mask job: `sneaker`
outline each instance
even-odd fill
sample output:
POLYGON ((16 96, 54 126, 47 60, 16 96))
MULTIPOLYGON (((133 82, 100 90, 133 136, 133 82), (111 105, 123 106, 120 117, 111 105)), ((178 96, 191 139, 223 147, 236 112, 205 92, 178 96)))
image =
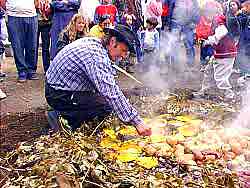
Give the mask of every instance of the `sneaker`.
POLYGON ((22 83, 27 81, 27 74, 25 72, 21 72, 19 73, 18 74, 18 82, 22 83))
POLYGON ((5 99, 7 96, 0 88, 0 100, 5 99))
POLYGON ((4 72, 0 73, 0 78, 2 78, 6 77, 6 73, 2 73, 4 72))
POLYGON ((72 127, 69 125, 68 121, 61 116, 59 116, 59 122, 60 126, 65 134, 71 136, 73 133, 72 127))
POLYGON ((59 123, 59 119, 58 115, 56 111, 48 111, 48 115, 47 119, 48 117, 48 122, 50 127, 53 131, 54 133, 58 131, 60 126, 59 123))
POLYGON ((27 78, 30 80, 38 80, 39 79, 36 72, 30 72, 32 73, 28 73, 27 78))

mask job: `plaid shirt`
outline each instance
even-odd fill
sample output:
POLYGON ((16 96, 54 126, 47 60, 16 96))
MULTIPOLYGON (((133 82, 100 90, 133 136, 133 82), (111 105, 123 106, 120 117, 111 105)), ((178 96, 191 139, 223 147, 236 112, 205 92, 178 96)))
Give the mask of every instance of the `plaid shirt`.
POLYGON ((114 70, 112 66, 111 60, 109 58, 107 50, 104 47, 99 39, 90 37, 86 37, 75 41, 62 49, 57 55, 52 62, 46 74, 47 82, 50 86, 56 89, 71 91, 94 91, 100 93, 105 99, 114 111, 123 122, 131 123, 133 125, 138 125, 143 124, 142 120, 139 116, 136 110, 128 101, 117 84, 114 78, 114 70))

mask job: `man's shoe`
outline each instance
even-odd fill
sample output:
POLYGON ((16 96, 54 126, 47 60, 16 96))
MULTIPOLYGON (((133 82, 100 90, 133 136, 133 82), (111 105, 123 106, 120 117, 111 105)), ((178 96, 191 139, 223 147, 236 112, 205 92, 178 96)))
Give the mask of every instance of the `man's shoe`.
POLYGON ((19 73, 18 74, 18 82, 23 83, 27 81, 27 74, 25 72, 21 72, 19 73))
POLYGON ((37 75, 37 73, 33 72, 29 73, 28 72, 27 78, 30 80, 38 80, 39 79, 37 75))
POLYGON ((7 97, 5 93, 0 89, 0 100, 5 99, 7 97))
POLYGON ((71 136, 73 133, 72 127, 68 124, 68 121, 61 116, 59 116, 59 120, 60 126, 65 134, 71 136))

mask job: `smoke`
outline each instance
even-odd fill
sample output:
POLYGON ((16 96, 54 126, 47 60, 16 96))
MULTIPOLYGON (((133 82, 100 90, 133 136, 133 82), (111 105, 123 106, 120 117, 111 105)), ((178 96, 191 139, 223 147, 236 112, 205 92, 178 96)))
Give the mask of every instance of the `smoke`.
POLYGON ((235 128, 250 128, 250 80, 247 80, 245 84, 246 84, 246 88, 245 90, 241 92, 242 98, 242 107, 239 113, 239 114, 236 119, 232 124, 232 127, 235 128))
MULTIPOLYGON (((186 51, 183 42, 180 37, 179 34, 162 31, 160 41, 160 48, 159 52, 150 54, 145 54, 144 60, 144 64, 141 66, 147 67, 147 69, 143 71, 143 75, 140 75, 140 79, 144 84, 147 87, 154 89, 162 90, 167 91, 172 88, 181 87, 186 87, 185 83, 188 81, 193 81, 195 77, 197 78, 197 74, 192 71, 196 68, 194 67, 189 67, 186 62, 187 58, 186 57, 186 51)), ((198 68, 195 70, 198 71, 198 68)))

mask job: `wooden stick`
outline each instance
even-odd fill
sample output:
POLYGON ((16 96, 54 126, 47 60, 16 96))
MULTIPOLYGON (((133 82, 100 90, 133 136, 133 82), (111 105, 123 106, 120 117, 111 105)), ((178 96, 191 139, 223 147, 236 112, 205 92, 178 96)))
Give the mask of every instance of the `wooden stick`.
POLYGON ((112 66, 117 70, 122 73, 126 75, 127 76, 141 85, 143 85, 143 83, 138 80, 133 76, 127 72, 125 70, 114 64, 112 66))

